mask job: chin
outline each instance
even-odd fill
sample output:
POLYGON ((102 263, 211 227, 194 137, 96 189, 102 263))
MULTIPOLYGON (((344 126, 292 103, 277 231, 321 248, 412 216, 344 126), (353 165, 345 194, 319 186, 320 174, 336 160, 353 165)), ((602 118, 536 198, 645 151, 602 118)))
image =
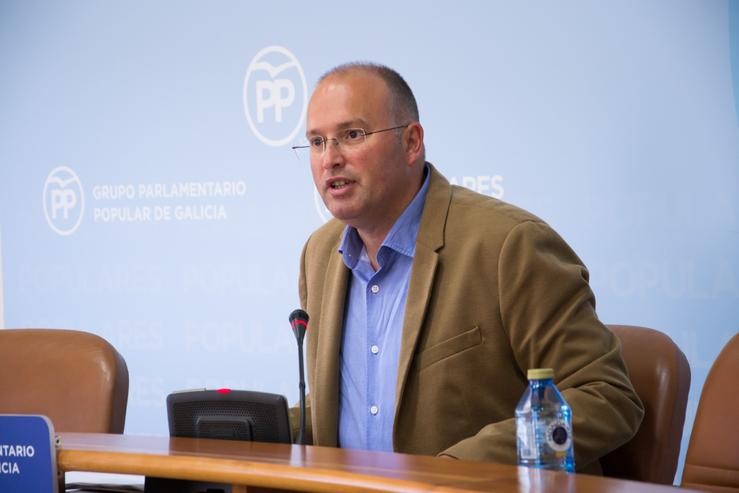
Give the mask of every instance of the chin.
POLYGON ((333 217, 345 223, 349 224, 353 221, 351 220, 357 216, 350 211, 340 208, 328 208, 329 212, 331 213, 333 217))
POLYGON ((346 214, 343 214, 339 211, 336 212, 329 210, 334 218, 345 223, 349 222, 351 220, 351 216, 346 214))

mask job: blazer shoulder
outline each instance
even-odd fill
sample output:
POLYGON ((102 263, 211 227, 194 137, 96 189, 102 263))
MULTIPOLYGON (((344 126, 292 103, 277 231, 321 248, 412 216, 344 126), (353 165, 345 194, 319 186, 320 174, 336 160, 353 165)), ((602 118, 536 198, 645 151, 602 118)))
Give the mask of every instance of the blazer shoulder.
POLYGON ((534 214, 502 200, 475 192, 457 185, 451 185, 451 199, 449 213, 452 225, 456 223, 461 225, 473 223, 477 225, 488 225, 498 230, 510 230, 522 223, 531 222, 547 225, 544 221, 534 214))
POLYGON ((467 248, 477 245, 484 245, 489 249, 498 248, 515 229, 524 224, 535 224, 540 227, 534 229, 543 231, 551 228, 540 218, 525 210, 496 198, 481 194, 462 186, 450 184, 441 174, 432 167, 431 181, 418 235, 417 244, 436 251, 445 246, 457 246, 462 245, 467 248))

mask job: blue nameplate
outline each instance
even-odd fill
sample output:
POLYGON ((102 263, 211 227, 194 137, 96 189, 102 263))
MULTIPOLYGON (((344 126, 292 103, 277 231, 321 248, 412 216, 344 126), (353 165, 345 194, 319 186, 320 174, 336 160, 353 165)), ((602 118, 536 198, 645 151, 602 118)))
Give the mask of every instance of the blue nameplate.
POLYGON ((35 415, 0 415, 0 492, 7 493, 57 493, 56 454, 53 426, 47 417, 35 415))

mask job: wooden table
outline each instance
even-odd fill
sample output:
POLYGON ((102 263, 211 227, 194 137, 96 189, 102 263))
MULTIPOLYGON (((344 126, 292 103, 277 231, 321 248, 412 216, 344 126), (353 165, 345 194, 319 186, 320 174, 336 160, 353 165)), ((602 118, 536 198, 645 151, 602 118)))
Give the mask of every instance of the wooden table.
POLYGON ((323 447, 217 440, 78 433, 60 433, 61 445, 58 451, 57 463, 60 471, 86 471, 149 476, 233 484, 233 493, 252 491, 253 487, 268 487, 291 491, 334 492, 418 492, 489 491, 512 492, 618 492, 675 493, 675 489, 671 487, 577 474, 566 474, 491 463, 472 462, 412 455, 349 450, 323 447))

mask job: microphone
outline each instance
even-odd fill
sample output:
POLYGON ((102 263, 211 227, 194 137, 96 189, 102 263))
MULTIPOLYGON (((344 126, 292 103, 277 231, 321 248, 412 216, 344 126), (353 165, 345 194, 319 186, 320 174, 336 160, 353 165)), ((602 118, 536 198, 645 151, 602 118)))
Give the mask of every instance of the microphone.
POLYGON ((299 431, 296 443, 303 445, 305 444, 306 410, 306 406, 305 402, 306 398, 304 372, 303 349, 303 342, 309 319, 308 313, 301 309, 296 309, 289 315, 289 321, 297 342, 299 362, 299 375, 300 407, 299 431))
POLYGON ((300 309, 296 309, 290 314, 289 319, 290 324, 299 346, 302 346, 303 341, 307 327, 309 319, 308 314, 304 310, 300 309))

